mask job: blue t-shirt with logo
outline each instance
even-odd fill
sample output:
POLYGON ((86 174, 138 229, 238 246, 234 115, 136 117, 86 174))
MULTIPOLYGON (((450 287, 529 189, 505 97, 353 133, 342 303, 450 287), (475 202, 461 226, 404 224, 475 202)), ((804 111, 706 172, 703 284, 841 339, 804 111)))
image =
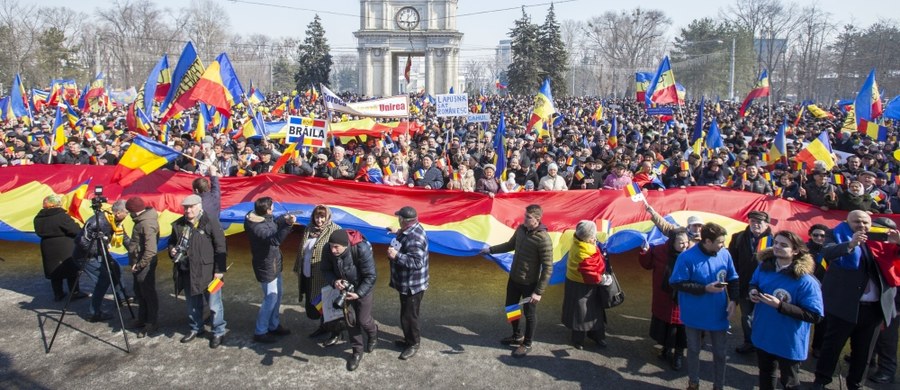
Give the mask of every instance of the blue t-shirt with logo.
MULTIPOLYGON (((705 286, 713 282, 722 281, 730 283, 737 283, 738 277, 730 254, 724 247, 713 256, 702 252, 699 244, 679 254, 669 281, 672 284, 687 282, 697 283, 705 286)), ((726 331, 729 327, 729 323, 727 311, 728 297, 725 291, 718 293, 706 293, 699 295, 678 291, 678 300, 680 308, 681 320, 687 327, 703 330, 714 331, 726 331)))
MULTIPOLYGON (((755 304, 755 310, 753 315, 751 340, 755 346, 771 354, 784 358, 797 361, 804 361, 807 357, 807 347, 809 343, 810 323, 779 313, 776 308, 763 303, 755 304)), ((757 287, 758 292, 774 295, 783 301, 822 315, 824 308, 820 285, 813 275, 807 274, 796 280, 786 269, 781 272, 765 271, 757 268, 751 280, 750 284, 757 287)))

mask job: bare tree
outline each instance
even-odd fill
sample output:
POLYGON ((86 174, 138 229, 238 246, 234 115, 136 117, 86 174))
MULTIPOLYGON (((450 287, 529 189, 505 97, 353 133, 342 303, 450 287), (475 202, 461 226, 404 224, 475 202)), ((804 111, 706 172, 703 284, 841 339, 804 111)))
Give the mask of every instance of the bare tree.
POLYGON ((629 11, 625 10, 617 13, 609 11, 598 17, 593 17, 588 21, 586 34, 594 49, 604 61, 608 63, 614 71, 611 82, 617 86, 627 86, 623 94, 633 92, 634 82, 629 82, 638 68, 645 67, 658 60, 661 49, 664 44, 664 37, 672 20, 659 10, 644 10, 639 7, 629 11))
POLYGON ((796 88, 795 92, 800 99, 817 99, 816 90, 816 81, 823 73, 827 51, 826 45, 835 32, 836 26, 830 21, 832 16, 828 13, 824 12, 815 5, 811 5, 802 10, 798 21, 796 43, 791 55, 793 72, 791 72, 795 77, 796 88))
POLYGON ((230 28, 230 21, 224 9, 220 3, 209 0, 192 0, 186 12, 190 16, 187 22, 187 29, 188 37, 197 44, 199 53, 205 61, 210 61, 217 55, 226 50, 230 37, 228 31, 230 28))
POLYGON ((768 69, 774 97, 778 97, 784 94, 784 83, 787 71, 785 61, 785 56, 798 20, 797 5, 792 3, 786 4, 781 0, 735 0, 735 4, 729 7, 723 12, 723 16, 737 25, 741 29, 752 32, 755 39, 755 49, 759 66, 768 69), (783 66, 782 71, 778 72, 778 66, 783 66))
POLYGON ((34 4, 23 4, 15 0, 0 0, 0 55, 4 59, 0 73, 3 77, 3 81, 11 80, 16 73, 22 73, 23 78, 27 79, 36 77, 28 71, 30 63, 38 46, 38 37, 41 31, 40 13, 34 4))
POLYGON ((481 87, 486 87, 485 82, 485 77, 490 64, 488 61, 474 59, 466 62, 463 69, 463 74, 466 81, 466 92, 474 96, 480 93, 481 87))

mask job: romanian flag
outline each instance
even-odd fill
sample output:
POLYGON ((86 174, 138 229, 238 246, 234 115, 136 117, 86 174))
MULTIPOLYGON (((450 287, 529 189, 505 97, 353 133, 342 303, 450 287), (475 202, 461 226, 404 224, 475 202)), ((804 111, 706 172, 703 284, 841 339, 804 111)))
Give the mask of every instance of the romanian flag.
POLYGON ((272 167, 270 171, 272 173, 277 173, 294 155, 297 148, 298 144, 302 144, 304 136, 302 134, 298 142, 291 143, 283 152, 283 153, 278 159, 272 167))
POLYGON ((62 100, 64 107, 65 105, 65 110, 66 118, 71 128, 74 129, 76 128, 76 125, 80 118, 80 116, 69 103, 67 100, 62 100))
POLYGON ((678 103, 678 94, 674 74, 671 68, 668 56, 665 56, 661 62, 655 75, 649 85, 645 94, 645 104, 649 107, 654 104, 678 103))
POLYGON ((284 112, 286 111, 287 107, 285 102, 282 102, 282 103, 273 109, 272 108, 271 114, 275 117, 279 117, 283 116, 284 112))
POLYGON ((258 104, 266 100, 263 94, 258 89, 254 89, 251 87, 250 97, 249 95, 248 100, 251 104, 258 104))
POLYGON ((215 278, 208 284, 207 289, 208 293, 213 294, 217 293, 223 287, 224 283, 220 278, 215 278))
POLYGON ((839 173, 835 173, 833 176, 833 181, 835 185, 844 185, 845 183, 845 179, 844 175, 839 173))
POLYGON ((222 53, 207 67, 199 79, 187 94, 188 98, 178 99, 185 104, 185 108, 192 106, 194 102, 201 101, 215 108, 223 116, 230 117, 232 106, 236 105, 235 98, 243 96, 244 91, 237 77, 227 54, 222 53))
POLYGON ((611 149, 615 149, 618 145, 617 119, 614 114, 612 121, 609 135, 607 139, 607 143, 611 149))
MULTIPOLYGON (((201 103, 199 105, 199 114, 197 117, 197 122, 194 128, 193 135, 193 139, 198 143, 202 143, 203 139, 206 135, 206 130, 211 120, 208 107, 205 104, 201 103)), ((186 125, 185 127, 190 128, 186 125)))
POLYGON ((327 163, 327 167, 330 169, 332 169, 336 168, 336 165, 334 161, 330 161, 327 163))
POLYGON ((574 176, 577 180, 581 180, 585 178, 585 174, 583 170, 581 169, 577 169, 579 170, 575 171, 574 176))
POLYGON ((423 169, 418 169, 414 174, 414 179, 416 180, 420 180, 424 178, 425 170, 423 169))
POLYGON ((10 106, 9 110, 14 117, 24 122, 29 126, 31 122, 31 113, 28 106, 27 97, 25 90, 21 82, 19 74, 17 73, 14 79, 10 92, 10 106))
MULTIPOLYGON (((386 177, 392 175, 394 171, 393 167, 391 165, 393 164, 389 164, 383 167, 383 176, 386 177)), ((458 173, 453 173, 457 176, 455 177, 458 181, 458 173)))
POLYGON ((867 135, 871 138, 876 141, 881 142, 887 141, 887 136, 888 128, 880 125, 876 123, 860 118, 858 121, 858 130, 859 132, 867 135))
POLYGON ((647 72, 636 72, 635 76, 636 96, 636 101, 641 102, 645 102, 645 95, 648 88, 653 77, 653 73, 647 72))
POLYGON ((320 292, 314 299, 313 299, 311 303, 316 309, 319 312, 320 316, 323 312, 323 309, 322 296, 320 292))
POLYGON ((771 237, 767 236, 762 236, 759 240, 757 245, 756 252, 759 252, 768 248, 771 246, 771 241, 772 241, 771 237))
POLYGON ((686 97, 686 91, 685 87, 681 84, 676 82, 675 87, 676 85, 676 92, 678 100, 677 104, 681 105, 685 103, 684 102, 686 97))
POLYGON ((882 191, 878 190, 876 190, 871 193, 871 197, 875 202, 880 203, 885 200, 885 195, 882 191))
POLYGON ((653 170, 656 174, 661 175, 666 173, 668 168, 666 164, 661 161, 654 163, 653 170))
POLYGON ((681 165, 680 163, 681 169, 683 171, 691 171, 690 164, 688 161, 681 161, 681 165))
POLYGON ((820 255, 818 259, 817 258, 817 263, 825 270, 827 271, 828 267, 828 263, 825 259, 824 255, 820 255))
POLYGON ((148 82, 144 86, 152 86, 152 88, 147 88, 145 99, 145 104, 152 104, 153 101, 160 102, 166 97, 171 87, 172 73, 170 67, 169 69, 168 57, 164 54, 160 60, 148 76, 148 82))
POLYGON ((412 63, 410 54, 408 55, 405 67, 404 68, 404 76, 406 83, 410 83, 410 75, 412 63))
POLYGON ((834 115, 829 112, 824 111, 824 110, 814 104, 810 104, 805 107, 810 113, 814 117, 818 119, 834 119, 834 115))
POLYGON ((598 106, 594 113, 592 118, 596 127, 596 123, 598 123, 602 120, 603 116, 603 108, 602 101, 598 106))
POLYGON ((768 154, 767 159, 763 159, 770 165, 773 165, 787 156, 786 147, 786 137, 787 125, 785 120, 779 128, 768 154))
POLYGON ((766 181, 772 181, 771 173, 767 171, 764 172, 760 174, 766 181))
POLYGON ((138 179, 147 175, 177 158, 181 153, 165 145, 152 140, 143 136, 137 136, 134 140, 132 145, 126 151, 115 168, 111 182, 116 182, 123 187, 128 186, 138 179))
POLYGON ((711 123, 707 133, 706 142, 706 146, 709 150, 711 152, 718 148, 722 148, 725 146, 721 133, 717 124, 717 120, 714 116, 711 123))
POLYGON ((626 196, 630 197, 633 202, 637 202, 646 201, 640 187, 637 183, 632 182, 631 184, 627 185, 624 189, 626 196))
POLYGON ((57 111, 52 130, 53 134, 53 149, 58 152, 62 152, 66 145, 68 141, 67 134, 65 128, 66 123, 63 119, 62 114, 62 108, 57 105, 57 111))
POLYGON ((782 193, 783 195, 784 188, 782 187, 775 187, 774 190, 774 196, 777 197, 781 197, 782 193))
POLYGON ((701 101, 698 106, 698 111, 697 115, 695 119, 694 130, 691 136, 689 144, 695 154, 700 154, 701 145, 703 138, 703 128, 704 114, 705 98, 701 96, 701 101))
POLYGON ((551 91, 550 82, 549 77, 543 82, 541 87, 534 100, 534 108, 528 123, 527 130, 531 131, 537 122, 545 122, 549 121, 552 115, 557 112, 555 108, 551 91))
POLYGON ((505 114, 501 111, 497 129, 492 141, 492 145, 495 150, 495 162, 496 166, 495 173, 495 178, 505 181, 507 177, 507 157, 504 144, 507 130, 506 125, 505 114))
POLYGON ((806 167, 814 167, 816 161, 820 161, 824 162, 826 170, 830 170, 834 168, 835 162, 831 155, 832 151, 827 131, 822 131, 817 138, 808 144, 806 148, 802 149, 795 158, 795 161, 806 163, 806 167))
POLYGON ((84 224, 85 220, 81 214, 80 209, 82 203, 86 196, 91 180, 92 179, 88 179, 77 187, 71 192, 72 197, 69 203, 67 214, 80 221, 84 224))
POLYGON ((767 70, 764 69, 760 75, 756 84, 744 100, 739 110, 739 115, 742 117, 746 116, 746 111, 753 99, 769 96, 770 92, 769 80, 767 70))
POLYGON ((160 106, 161 117, 160 122, 166 122, 176 114, 187 108, 191 107, 196 103, 196 99, 191 99, 191 91, 204 74, 204 67, 191 41, 189 41, 184 48, 177 64, 172 74, 172 88, 170 88, 165 98, 160 106))
POLYGON ((522 317, 522 308, 520 304, 517 303, 512 305, 506 306, 505 310, 506 318, 507 322, 512 322, 518 320, 522 317))
POLYGON ((855 114, 858 120, 864 119, 870 121, 876 119, 881 116, 883 109, 878 86, 875 80, 875 69, 872 69, 856 97, 854 106, 855 110, 855 114))
POLYGON ((103 97, 106 93, 104 86, 104 74, 101 70, 95 77, 84 97, 86 103, 86 107, 81 107, 82 111, 98 112, 100 110, 103 97))

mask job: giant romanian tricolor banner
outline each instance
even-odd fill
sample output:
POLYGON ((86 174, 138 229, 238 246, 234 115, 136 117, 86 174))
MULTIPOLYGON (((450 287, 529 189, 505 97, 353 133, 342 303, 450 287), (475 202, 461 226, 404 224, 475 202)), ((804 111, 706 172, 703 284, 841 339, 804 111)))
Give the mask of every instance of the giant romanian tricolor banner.
MULTIPOLYGON (((484 194, 446 190, 425 190, 346 181, 335 181, 278 174, 242 178, 221 178, 221 219, 228 235, 241 231, 243 219, 257 197, 270 196, 276 200, 275 214, 296 213, 300 224, 308 224, 312 208, 319 204, 328 205, 333 212, 335 222, 344 227, 360 230, 373 243, 388 244, 391 239, 384 227, 398 225, 394 211, 406 205, 416 208, 427 232, 430 251, 456 256, 475 256, 485 244, 493 245, 507 241, 522 221, 526 205, 539 204, 544 208, 543 223, 547 226, 554 244, 555 267, 552 281, 557 284, 565 279, 565 262, 576 224, 581 220, 592 220, 599 226, 612 226, 610 236, 602 228, 599 238, 611 255, 641 247, 644 242, 661 243, 663 239, 652 224, 643 204, 633 202, 619 190, 581 190, 561 192, 520 192, 498 195, 493 199, 484 194)), ((124 188, 112 181, 114 166, 32 165, 0 169, 0 239, 37 242, 38 238, 33 232, 33 218, 41 208, 41 199, 50 194, 65 194, 90 179, 89 195, 100 185, 110 202, 139 195, 160 212, 161 246, 166 245, 171 223, 182 214, 181 200, 191 193, 191 182, 198 176, 159 169, 124 188)), ((824 212, 810 205, 747 192, 708 187, 645 192, 648 203, 669 220, 684 226, 689 216, 700 216, 704 221, 720 223, 731 233, 746 229, 746 214, 752 210, 763 210, 770 213, 775 230, 787 229, 805 237, 809 226, 821 222, 831 227, 846 217, 846 213, 839 211, 824 212)), ((513 254, 499 254, 490 258, 508 272, 513 254)), ((80 214, 86 218, 92 215, 88 199, 80 204, 80 214)), ((131 230, 131 218, 125 220, 127 232, 131 230)))

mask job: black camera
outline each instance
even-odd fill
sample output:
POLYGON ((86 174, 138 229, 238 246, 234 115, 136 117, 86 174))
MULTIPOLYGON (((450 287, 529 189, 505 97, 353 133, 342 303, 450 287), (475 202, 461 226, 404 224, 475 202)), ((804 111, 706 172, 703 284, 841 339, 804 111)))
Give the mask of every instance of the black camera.
POLYGON ((343 309, 346 303, 346 298, 349 293, 354 293, 354 288, 353 284, 345 280, 342 280, 342 284, 343 288, 341 291, 339 296, 334 300, 333 305, 335 309, 343 309))
POLYGON ((103 196, 103 187, 99 185, 94 188, 94 196, 92 199, 92 203, 91 207, 95 210, 95 213, 102 208, 104 203, 108 202, 107 198, 103 196))
POLYGON ((186 226, 183 230, 177 245, 174 249, 176 253, 172 257, 173 263, 177 264, 183 261, 187 260, 188 256, 189 243, 190 235, 190 228, 186 226))

